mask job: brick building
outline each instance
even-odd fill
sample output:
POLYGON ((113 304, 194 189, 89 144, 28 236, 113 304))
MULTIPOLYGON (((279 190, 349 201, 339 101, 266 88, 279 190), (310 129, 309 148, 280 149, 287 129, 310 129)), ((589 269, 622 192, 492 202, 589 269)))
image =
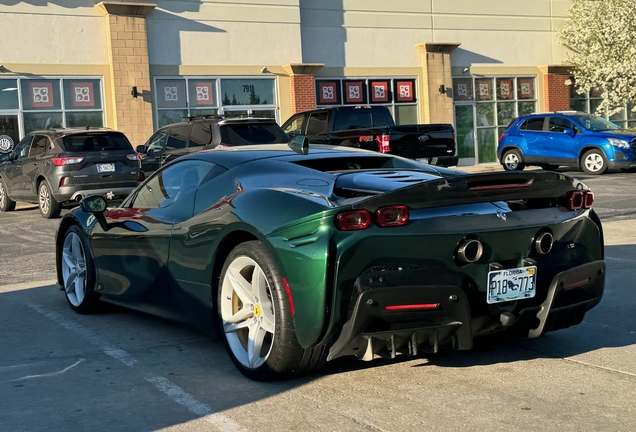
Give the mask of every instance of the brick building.
POLYGON ((111 0, 50 0, 46 2, 11 2, 0 4, 0 26, 11 41, 0 46, 0 129, 16 141, 32 130, 56 126, 106 126, 124 131, 134 144, 144 143, 158 127, 191 116, 207 114, 271 116, 283 123, 293 112, 338 104, 378 104, 388 106, 398 123, 450 122, 456 126, 460 163, 467 164, 494 162, 497 135, 515 116, 536 111, 576 108, 590 111, 595 107, 595 94, 571 99, 567 68, 562 66, 566 50, 557 43, 555 32, 565 21, 571 0, 498 0, 426 2, 414 0, 379 1, 375 0, 172 0, 143 1, 111 0))

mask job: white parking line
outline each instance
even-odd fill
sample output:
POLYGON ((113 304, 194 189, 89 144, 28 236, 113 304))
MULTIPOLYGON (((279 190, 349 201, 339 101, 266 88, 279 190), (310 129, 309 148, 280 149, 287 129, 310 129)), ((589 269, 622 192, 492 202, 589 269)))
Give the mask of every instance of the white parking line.
MULTIPOLYGON (((201 417, 202 419, 223 431, 232 432, 246 432, 246 430, 232 419, 219 413, 215 413, 210 407, 199 401, 180 387, 164 377, 150 374, 145 379, 152 384, 176 403, 185 407, 192 413, 201 417)), ((76 333, 100 349, 105 354, 118 360, 128 367, 132 367, 139 362, 128 352, 113 345, 86 327, 73 321, 68 320, 58 313, 47 309, 40 305, 36 304, 28 305, 37 312, 50 319, 63 327, 76 333)))

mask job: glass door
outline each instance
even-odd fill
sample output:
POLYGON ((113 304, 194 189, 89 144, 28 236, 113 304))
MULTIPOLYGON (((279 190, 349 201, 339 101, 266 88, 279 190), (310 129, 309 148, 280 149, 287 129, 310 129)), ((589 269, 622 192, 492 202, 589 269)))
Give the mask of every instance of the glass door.
POLYGON ((455 105, 455 118, 457 145, 458 156, 461 160, 461 165, 475 165, 475 104, 469 104, 455 105))
POLYGON ((0 153, 10 153, 19 140, 20 135, 18 114, 0 113, 0 153))

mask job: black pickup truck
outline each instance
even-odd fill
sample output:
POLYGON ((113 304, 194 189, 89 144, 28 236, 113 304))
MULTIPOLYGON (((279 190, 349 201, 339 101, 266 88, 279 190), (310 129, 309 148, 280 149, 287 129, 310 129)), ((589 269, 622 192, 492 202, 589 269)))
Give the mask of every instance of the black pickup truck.
POLYGON ((393 154, 404 157, 447 166, 457 164, 455 155, 456 147, 453 125, 449 124, 396 125, 388 108, 384 106, 343 106, 339 107, 325 108, 302 112, 294 115, 282 125, 284 132, 291 138, 300 135, 306 135, 310 143, 340 145, 393 154))

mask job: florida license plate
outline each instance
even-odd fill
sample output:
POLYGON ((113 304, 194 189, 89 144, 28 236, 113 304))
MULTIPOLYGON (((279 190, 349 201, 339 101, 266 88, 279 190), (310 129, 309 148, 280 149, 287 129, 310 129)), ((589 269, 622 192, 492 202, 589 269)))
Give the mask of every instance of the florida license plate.
POLYGON ((110 172, 114 172, 115 170, 115 164, 113 163, 105 163, 103 164, 97 164, 97 169, 98 173, 110 172))
POLYGON ((487 303, 491 304, 535 297, 536 293, 536 284, 537 266, 531 266, 525 267, 502 270, 489 271, 488 276, 488 282, 487 303))

